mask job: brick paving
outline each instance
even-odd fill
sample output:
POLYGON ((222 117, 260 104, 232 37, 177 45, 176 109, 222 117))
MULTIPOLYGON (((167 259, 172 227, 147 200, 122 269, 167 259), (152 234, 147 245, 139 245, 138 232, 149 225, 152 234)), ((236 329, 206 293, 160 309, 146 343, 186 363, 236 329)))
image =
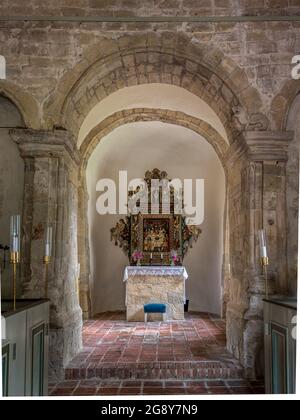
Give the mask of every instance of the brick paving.
POLYGON ((118 381, 85 380, 79 381, 73 380, 59 383, 50 387, 49 392, 50 396, 115 396, 160 395, 236 395, 265 394, 263 382, 258 381, 252 382, 245 380, 229 380, 223 381, 213 380, 201 381, 197 380, 179 381, 138 381, 134 380, 118 381))
POLYGON ((123 312, 99 314, 94 320, 85 321, 83 329, 83 351, 76 357, 72 361, 65 371, 65 381, 57 384, 50 384, 49 394, 53 396, 90 395, 195 395, 226 394, 260 394, 264 393, 263 383, 259 382, 251 382, 243 380, 243 370, 237 361, 226 350, 225 322, 217 317, 206 313, 193 313, 188 315, 185 321, 137 323, 127 323, 123 312))

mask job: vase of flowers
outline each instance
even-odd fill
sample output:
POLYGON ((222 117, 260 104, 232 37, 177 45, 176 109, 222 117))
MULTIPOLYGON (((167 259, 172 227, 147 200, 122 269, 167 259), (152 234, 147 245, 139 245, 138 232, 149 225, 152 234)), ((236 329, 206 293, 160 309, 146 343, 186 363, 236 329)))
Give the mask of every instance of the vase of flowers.
POLYGON ((176 252, 174 250, 171 254, 171 266, 175 266, 180 260, 176 252))
POLYGON ((135 261, 137 266, 141 266, 141 261, 143 258, 143 253, 139 251, 136 250, 132 255, 133 260, 135 261))

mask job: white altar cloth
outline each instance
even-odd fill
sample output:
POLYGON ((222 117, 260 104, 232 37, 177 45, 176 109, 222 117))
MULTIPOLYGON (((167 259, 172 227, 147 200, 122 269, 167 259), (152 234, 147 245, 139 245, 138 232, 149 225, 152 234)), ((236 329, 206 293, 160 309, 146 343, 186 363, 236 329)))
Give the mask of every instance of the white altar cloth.
POLYGON ((182 277, 186 280, 188 279, 188 275, 185 267, 171 266, 156 266, 158 267, 152 266, 129 266, 125 268, 123 281, 126 282, 130 276, 157 276, 161 277, 172 276, 177 276, 182 277))

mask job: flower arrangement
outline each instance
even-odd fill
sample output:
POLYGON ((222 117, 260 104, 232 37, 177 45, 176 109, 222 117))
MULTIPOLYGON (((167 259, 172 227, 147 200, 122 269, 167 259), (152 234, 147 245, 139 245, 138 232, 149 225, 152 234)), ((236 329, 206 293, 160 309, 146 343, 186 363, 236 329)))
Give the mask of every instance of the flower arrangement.
POLYGON ((180 259, 175 251, 172 251, 171 256, 171 265, 173 266, 177 264, 179 261, 180 263, 180 259))
POLYGON ((136 265, 140 265, 140 263, 143 258, 143 253, 139 251, 136 250, 132 255, 133 260, 138 264, 136 265))

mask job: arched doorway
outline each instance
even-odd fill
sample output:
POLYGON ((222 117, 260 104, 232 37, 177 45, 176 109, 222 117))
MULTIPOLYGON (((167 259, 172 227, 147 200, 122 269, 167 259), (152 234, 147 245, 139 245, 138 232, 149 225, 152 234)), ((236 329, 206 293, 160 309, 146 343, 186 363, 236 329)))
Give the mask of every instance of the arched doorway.
POLYGON ((128 173, 128 180, 141 177, 150 168, 158 167, 181 179, 205 179, 205 221, 201 227, 202 233, 199 241, 189 253, 185 261, 189 276, 187 284, 187 292, 190 302, 190 309, 194 311, 222 314, 222 292, 223 235, 225 196, 225 177, 223 168, 214 150, 204 138, 183 127, 153 121, 151 122, 138 122, 120 126, 104 137, 95 149, 89 159, 86 171, 87 179, 89 227, 89 240, 91 255, 91 289, 92 313, 96 314, 101 312, 125 309, 125 297, 123 279, 124 267, 128 264, 128 260, 121 251, 110 242, 110 229, 116 222, 119 216, 98 216, 96 210, 96 184, 98 180, 106 178, 114 180, 118 186, 118 172, 125 169, 128 173))
MULTIPOLYGON (((223 232, 224 246, 222 273, 222 281, 224 293, 223 309, 227 316, 228 349, 245 365, 249 364, 249 374, 253 375, 255 359, 248 357, 248 349, 252 353, 257 351, 257 341, 262 339, 261 306, 254 309, 260 312, 249 324, 244 319, 245 314, 250 307, 248 283, 259 269, 255 229, 262 226, 248 225, 248 211, 245 185, 253 181, 249 176, 253 170, 249 158, 248 141, 242 131, 255 129, 258 133, 268 128, 268 122, 264 114, 256 113, 252 116, 242 106, 237 98, 226 83, 220 82, 213 98, 207 90, 214 77, 209 81, 205 88, 200 90, 186 85, 185 92, 197 92, 196 96, 202 101, 203 107, 197 107, 203 111, 206 106, 206 112, 200 113, 200 121, 196 121, 193 112, 189 110, 192 115, 185 114, 181 109, 155 109, 157 116, 153 118, 153 108, 148 108, 147 97, 142 97, 134 104, 111 107, 110 98, 122 91, 124 85, 116 86, 111 90, 103 89, 104 79, 100 83, 94 70, 92 66, 88 70, 89 87, 93 87, 88 98, 84 96, 87 73, 77 85, 72 88, 62 106, 62 120, 79 138, 81 157, 79 196, 79 235, 78 239, 79 259, 81 265, 80 294, 81 305, 85 318, 89 317, 91 313, 89 251, 87 212, 87 188, 85 178, 85 171, 92 152, 103 137, 124 123, 141 121, 156 120, 184 126, 203 135, 213 147, 224 165, 227 178, 226 190, 227 194, 224 228, 223 232), (248 334, 253 342, 253 349, 246 343, 248 334), (254 327, 256 336, 251 336, 254 327), (108 111, 116 113, 107 116, 108 111), (251 248, 251 256, 247 251, 251 248), (244 333, 249 326, 249 332, 244 333)), ((244 93, 248 90, 249 96, 241 96, 246 104, 250 96, 254 98, 256 94, 246 83, 244 93)), ((142 78, 127 85, 143 87, 142 78)), ((172 78, 167 82, 172 89, 172 78)), ((107 62, 103 71, 107 73, 107 62)), ((237 79, 242 75, 237 71, 237 79)), ((249 102, 249 110, 254 109, 249 102)), ((259 98, 256 102, 259 111, 259 98)), ((266 153, 260 160, 266 159, 266 153)), ((181 78, 179 86, 183 87, 181 78)), ((252 140, 250 134, 249 145, 252 140)), ((257 213, 262 210, 261 206, 257 213)))
MULTIPOLYGON (((89 235, 95 235, 86 221, 88 197, 94 196, 96 186, 86 185, 86 175, 92 166, 95 174, 97 165, 93 156, 100 156, 101 144, 107 144, 106 137, 111 138, 122 130, 130 130, 129 126, 137 128, 144 124, 148 129, 156 124, 163 129, 161 135, 157 134, 152 136, 161 139, 161 143, 154 143, 152 164, 156 167, 155 160, 161 165, 168 166, 167 148, 171 150, 170 154, 177 163, 177 169, 175 164, 170 172, 179 172, 184 179, 184 167, 188 171, 188 160, 194 161, 194 171, 190 177, 195 178, 197 165, 195 160, 197 155, 192 152, 193 148, 198 151, 198 156, 201 161, 201 150, 194 146, 202 144, 210 148, 211 153, 208 160, 214 156, 215 162, 223 168, 223 181, 217 180, 223 184, 221 195, 215 199, 223 201, 223 205, 219 209, 218 228, 215 234, 218 251, 216 255, 218 275, 212 275, 218 285, 218 303, 198 305, 194 303, 195 308, 206 310, 210 308, 212 312, 221 313, 226 304, 223 300, 223 292, 226 288, 224 275, 228 262, 227 258, 229 254, 228 241, 224 239, 228 223, 225 208, 225 173, 226 169, 224 159, 229 146, 226 131, 217 114, 202 100, 184 89, 173 86, 161 84, 150 84, 121 89, 96 106, 88 115, 83 124, 79 134, 78 144, 81 152, 81 174, 79 194, 79 209, 80 213, 79 232, 85 233, 79 237, 79 256, 81 267, 81 305, 86 318, 90 313, 90 272, 89 235), (180 142, 176 133, 178 129, 182 136, 182 147, 186 146, 185 152, 190 148, 190 157, 186 156, 185 164, 180 168, 180 156, 175 159, 176 151, 172 150, 172 143, 164 128, 169 125, 171 131, 177 139, 177 148, 180 142), (167 138, 163 155, 159 153, 159 148, 163 146, 163 138, 167 138), (159 104, 162 108, 151 108, 155 103, 159 104), (192 136, 195 140, 191 143, 192 136)), ((119 158, 113 163, 118 151, 125 147, 123 155, 129 158, 129 140, 131 136, 127 131, 125 137, 118 145, 115 140, 109 159, 115 171, 122 169, 119 158)), ((143 173, 147 170, 146 163, 151 146, 151 133, 150 137, 133 146, 138 148, 143 163, 140 169, 143 173)), ((110 227, 106 225, 106 241, 114 221, 110 227)), ((207 172, 204 177, 213 179, 213 175, 207 172)), ((143 139, 144 133, 139 128, 138 131, 143 139)), ((212 199, 213 189, 207 194, 212 199)), ((126 170, 126 161, 123 161, 123 170, 126 170)), ((212 260, 214 256, 210 255, 207 260, 212 260)), ((107 267, 107 260, 101 267, 107 267)), ((136 157, 136 153, 132 153, 132 158, 136 157)), ((122 279, 122 272, 117 275, 122 279)), ((108 167, 103 161, 103 167, 108 167)), ((92 182, 90 176, 88 184, 92 182)), ((112 178, 117 177, 115 172, 112 178)), ((203 164, 207 165, 204 158, 203 164)), ((179 176, 174 173, 173 177, 179 176)), ((131 170, 133 165, 131 161, 131 170)))

